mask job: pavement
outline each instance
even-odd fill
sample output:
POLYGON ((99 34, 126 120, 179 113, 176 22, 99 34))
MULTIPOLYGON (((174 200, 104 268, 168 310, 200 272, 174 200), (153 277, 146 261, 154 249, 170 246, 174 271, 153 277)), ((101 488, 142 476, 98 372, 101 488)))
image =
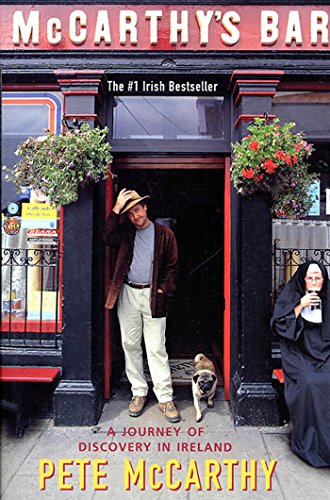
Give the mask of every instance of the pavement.
POLYGON ((234 427, 228 402, 224 400, 222 388, 217 389, 214 409, 208 409, 203 402, 203 419, 198 425, 195 421, 193 404, 189 388, 176 389, 176 403, 183 419, 177 425, 166 422, 153 396, 148 402, 143 415, 137 418, 128 417, 127 410, 130 394, 128 387, 124 385, 104 407, 102 417, 96 427, 55 427, 51 419, 34 419, 22 439, 16 439, 10 428, 8 416, 2 419, 1 459, 1 496, 2 500, 41 499, 107 499, 116 500, 176 498, 191 500, 199 498, 218 499, 321 500, 330 499, 330 469, 316 469, 305 463, 292 453, 289 446, 290 424, 280 427, 234 427), (44 485, 40 481, 40 469, 45 472, 44 485))

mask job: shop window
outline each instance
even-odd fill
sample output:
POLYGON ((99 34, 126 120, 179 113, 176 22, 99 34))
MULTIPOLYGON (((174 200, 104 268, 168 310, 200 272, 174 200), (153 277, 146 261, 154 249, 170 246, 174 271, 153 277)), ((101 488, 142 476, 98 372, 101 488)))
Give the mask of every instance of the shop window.
POLYGON ((292 91, 290 92, 277 92, 272 101, 272 113, 276 115, 282 122, 295 122, 297 126, 297 130, 303 130, 309 140, 330 140, 330 92, 309 91, 299 92, 292 91))
POLYGON ((291 277, 297 269, 297 267, 308 259, 313 259, 318 260, 326 266, 330 277, 330 220, 329 207, 326 200, 326 191, 330 183, 330 156, 328 143, 314 142, 314 146, 315 150, 309 160, 312 168, 319 176, 320 180, 319 185, 319 203, 317 204, 318 210, 313 210, 313 213, 302 219, 295 220, 285 219, 277 219, 273 220, 273 260, 274 266, 273 271, 274 283, 273 290, 275 299, 278 295, 286 283, 291 277))
MULTIPOLYGON (((61 210, 48 205, 44 198, 25 187, 21 193, 17 193, 14 184, 2 181, 2 271, 1 304, 2 319, 1 330, 11 334, 17 333, 26 340, 27 333, 61 333, 61 241, 62 215, 61 210)), ((2 162, 10 168, 17 160, 15 153, 18 144, 30 136, 44 136, 46 129, 59 133, 61 129, 62 102, 60 94, 44 92, 4 92, 2 100, 3 121, 2 126, 2 162)))
POLYGON ((145 97, 127 96, 115 97, 113 139, 122 139, 173 140, 205 140, 224 139, 224 97, 190 97, 182 96, 178 97, 156 96, 145 97))

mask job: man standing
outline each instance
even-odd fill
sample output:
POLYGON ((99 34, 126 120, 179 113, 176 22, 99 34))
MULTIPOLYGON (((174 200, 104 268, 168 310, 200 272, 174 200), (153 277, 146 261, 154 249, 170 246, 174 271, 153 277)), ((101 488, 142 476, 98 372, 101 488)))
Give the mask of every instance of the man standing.
POLYGON ((141 197, 136 191, 123 189, 119 193, 116 203, 105 224, 104 241, 118 250, 113 277, 105 307, 112 309, 118 298, 118 316, 120 325, 122 344, 125 356, 125 364, 126 374, 131 384, 133 396, 129 406, 129 415, 135 417, 142 414, 146 399, 148 388, 143 369, 142 335, 145 343, 149 368, 159 406, 168 421, 173 423, 180 421, 180 416, 173 402, 173 392, 168 357, 165 346, 166 306, 168 298, 175 291, 178 274, 178 254, 176 240, 173 232, 168 228, 152 222, 148 218, 146 200, 149 196, 141 197), (120 223, 120 214, 127 214, 128 221, 120 223))

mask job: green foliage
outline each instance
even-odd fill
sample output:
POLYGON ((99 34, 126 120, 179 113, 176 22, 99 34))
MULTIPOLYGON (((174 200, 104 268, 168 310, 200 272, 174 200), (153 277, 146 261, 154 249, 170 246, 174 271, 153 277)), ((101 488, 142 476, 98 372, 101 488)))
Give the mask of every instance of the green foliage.
POLYGON ((237 190, 241 195, 250 197, 257 192, 271 192, 274 202, 272 211, 280 217, 287 217, 298 218, 307 214, 312 205, 312 197, 308 192, 313 182, 317 178, 316 174, 310 173, 307 159, 314 148, 304 140, 302 133, 294 133, 290 130, 295 127, 295 123, 286 123, 280 126, 276 117, 271 123, 264 118, 255 118, 253 124, 248 127, 250 133, 240 142, 232 143, 233 153, 233 160, 231 168, 231 178, 237 190))
POLYGON ((98 128, 92 129, 85 122, 80 129, 69 130, 60 135, 50 132, 44 137, 34 138, 30 137, 17 147, 15 154, 22 157, 11 170, 6 165, 2 168, 8 172, 6 177, 8 181, 13 181, 19 191, 23 187, 29 187, 46 195, 52 204, 59 205, 66 205, 78 200, 78 187, 83 187, 89 184, 98 182, 106 178, 108 169, 112 159, 110 152, 111 147, 107 141, 107 128, 102 129, 98 128))

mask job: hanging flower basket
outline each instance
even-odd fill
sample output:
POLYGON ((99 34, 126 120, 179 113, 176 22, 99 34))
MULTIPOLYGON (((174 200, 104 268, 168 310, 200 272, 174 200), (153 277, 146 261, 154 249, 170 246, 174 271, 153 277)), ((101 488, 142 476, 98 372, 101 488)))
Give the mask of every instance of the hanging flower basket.
POLYGON ((110 152, 111 147, 107 141, 108 128, 91 128, 85 122, 80 128, 66 131, 59 135, 48 131, 46 136, 35 138, 30 137, 17 147, 15 154, 22 157, 12 169, 5 166, 2 168, 7 171, 6 180, 15 182, 18 192, 23 186, 27 186, 36 191, 43 193, 53 205, 66 205, 78 200, 78 188, 86 186, 106 179, 109 165, 113 161, 110 152))
POLYGON ((312 144, 307 143, 300 132, 296 133, 292 132, 296 123, 286 123, 280 126, 276 117, 271 123, 265 118, 255 118, 253 123, 248 127, 249 133, 242 141, 232 144, 233 158, 231 169, 231 178, 239 194, 250 197, 259 192, 270 192, 273 199, 272 212, 279 217, 290 218, 298 218, 307 215, 313 203, 313 198, 309 191, 317 175, 309 172, 309 164, 307 160, 313 150, 312 144))

